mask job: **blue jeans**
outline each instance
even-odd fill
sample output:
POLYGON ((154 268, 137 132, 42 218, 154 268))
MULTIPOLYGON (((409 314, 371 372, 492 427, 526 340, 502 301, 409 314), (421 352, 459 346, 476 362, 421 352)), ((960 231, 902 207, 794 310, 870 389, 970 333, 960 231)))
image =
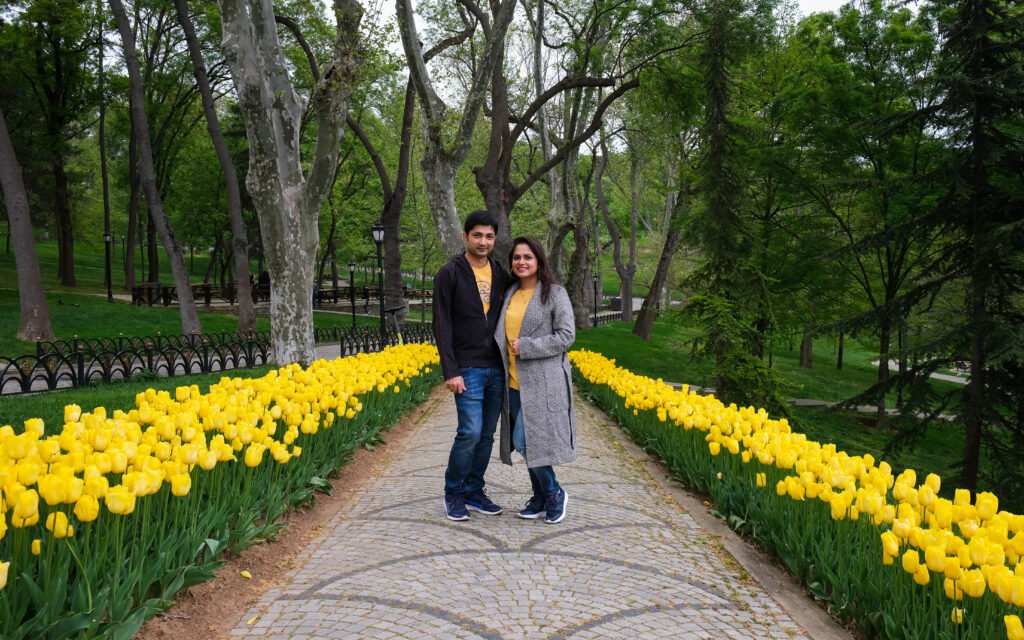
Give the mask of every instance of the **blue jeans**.
MULTIPOLYGON (((552 465, 528 468, 533 492, 533 496, 544 498, 553 495, 559 491, 560 487, 558 483, 552 465)), ((520 395, 520 391, 509 388, 510 418, 513 422, 512 437, 513 448, 525 456, 526 446, 520 395)))
POLYGON ((454 395, 458 417, 458 424, 445 475, 445 491, 465 494, 482 490, 485 484, 484 476, 491 456, 496 425, 502 408, 504 389, 504 371, 499 368, 462 368, 461 373, 466 389, 463 393, 454 395))

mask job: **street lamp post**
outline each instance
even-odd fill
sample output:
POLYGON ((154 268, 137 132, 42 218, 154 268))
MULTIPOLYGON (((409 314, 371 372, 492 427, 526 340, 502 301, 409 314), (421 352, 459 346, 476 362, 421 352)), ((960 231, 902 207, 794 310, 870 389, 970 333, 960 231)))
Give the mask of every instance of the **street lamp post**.
POLYGON ((592 278, 593 280, 594 302, 593 304, 594 308, 594 326, 597 326, 598 320, 598 289, 599 277, 597 274, 593 274, 592 278))
POLYGON ((350 261, 348 264, 350 278, 349 276, 350 301, 351 305, 352 327, 354 328, 356 324, 355 297, 354 285, 354 275, 355 265, 354 261, 350 261))
POLYGON ((126 238, 125 234, 121 234, 122 252, 122 260, 123 264, 122 268, 126 269, 127 265, 126 242, 126 238))
POLYGON ((111 257, 112 243, 112 236, 109 231, 104 232, 105 256, 105 282, 107 289, 108 302, 113 302, 112 291, 111 257))
POLYGON ((378 298, 380 313, 380 326, 381 346, 382 350, 386 344, 387 339, 386 335, 384 313, 384 293, 383 276, 382 253, 382 247, 385 228, 379 218, 372 228, 372 236, 376 245, 378 280, 378 298))

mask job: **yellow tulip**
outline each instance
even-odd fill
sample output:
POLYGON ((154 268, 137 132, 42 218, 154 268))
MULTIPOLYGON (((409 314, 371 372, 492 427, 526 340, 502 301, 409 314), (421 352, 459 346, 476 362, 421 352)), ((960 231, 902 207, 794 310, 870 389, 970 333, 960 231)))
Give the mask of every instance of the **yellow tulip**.
POLYGON ((190 491, 192 485, 191 476, 186 473, 180 473, 171 477, 171 487, 173 495, 180 497, 186 496, 190 491))
POLYGON ((925 562, 930 570, 940 573, 945 569, 946 563, 946 549, 938 545, 930 545, 925 548, 925 562))
POLYGON ((946 556, 944 559, 944 565, 943 572, 946 578, 953 580, 959 579, 962 574, 962 569, 960 565, 959 558, 956 556, 946 556))
POLYGON ((45 526, 47 530, 51 531, 56 539, 61 539, 73 536, 73 527, 70 527, 66 514, 60 511, 49 514, 46 520, 45 526))
POLYGON ((263 454, 266 448, 262 445, 254 443, 248 446, 244 458, 245 464, 249 467, 256 467, 262 462, 263 454))
MULTIPOLYGON (((74 514, 79 521, 84 522, 92 522, 98 517, 99 507, 97 498, 89 494, 83 494, 76 503, 74 510, 74 514)), ((104 482, 107 479, 103 478, 104 482)))
POLYGON ((900 542, 898 537, 891 531, 888 531, 881 534, 881 538, 883 547, 883 552, 889 556, 896 556, 899 552, 900 542))
POLYGON ((918 585, 923 586, 929 584, 930 580, 930 574, 926 565, 920 565, 915 572, 913 578, 918 585))
POLYGON ((964 611, 962 608, 953 608, 951 612, 951 621, 955 624, 959 625, 963 623, 964 611))
MULTIPOLYGON (((1018 615, 1007 615, 1003 617, 1007 632, 1007 640, 1024 640, 1024 627, 1018 615)), ((0 580, 0 584, 2 584, 3 580, 0 580)), ((2 573, 0 573, 0 577, 2 577, 2 573)))
POLYGON ((107 509, 112 513, 119 515, 127 515, 133 513, 135 506, 136 496, 123 485, 119 485, 110 489, 104 499, 107 509))
POLYGON ((998 498, 993 494, 989 492, 979 492, 976 498, 976 506, 979 516, 983 521, 991 519, 998 511, 998 498))
POLYGON ((5 588, 7 584, 10 565, 10 561, 6 562, 0 562, 0 590, 5 588))
POLYGON ((979 569, 969 570, 964 572, 960 581, 961 586, 965 594, 973 598, 979 598, 985 593, 987 585, 985 577, 979 569))
POLYGON ((909 549, 902 555, 902 566, 905 572, 915 574, 920 566, 920 557, 918 551, 914 549, 909 549))
POLYGON ((39 556, 41 552, 41 540, 37 538, 32 540, 30 549, 33 556, 39 556))

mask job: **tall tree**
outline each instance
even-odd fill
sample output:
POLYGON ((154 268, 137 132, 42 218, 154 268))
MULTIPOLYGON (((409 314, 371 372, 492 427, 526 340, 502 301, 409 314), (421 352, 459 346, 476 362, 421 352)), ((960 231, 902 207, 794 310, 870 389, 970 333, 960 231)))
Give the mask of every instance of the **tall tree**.
POLYGON ((281 51, 272 0, 218 0, 223 26, 222 47, 233 77, 249 145, 249 168, 246 182, 260 220, 263 247, 271 278, 271 330, 275 361, 281 364, 296 362, 309 365, 314 356, 312 297, 315 258, 319 243, 319 212, 326 195, 333 183, 340 141, 361 59, 359 26, 364 11, 357 0, 335 0, 333 4, 337 26, 331 61, 322 73, 310 101, 316 115, 316 141, 311 157, 304 158, 300 144, 303 110, 281 51))
POLYGON ((1024 387, 1024 207, 1021 186, 1024 182, 1024 75, 1021 64, 1024 53, 1024 15, 1016 5, 999 0, 944 0, 937 3, 943 40, 938 76, 943 100, 937 109, 922 110, 921 117, 938 116, 937 129, 948 134, 952 151, 943 177, 948 188, 928 223, 940 224, 949 232, 947 249, 928 271, 927 292, 954 283, 964 302, 951 307, 959 313, 944 311, 938 334, 925 349, 943 347, 949 358, 931 362, 925 372, 958 359, 968 362, 970 380, 953 404, 966 429, 960 483, 974 491, 982 474, 981 455, 986 450, 995 460, 986 479, 994 486, 1019 496, 1024 483, 1019 447, 1024 438, 1024 401, 1019 390, 1024 387))
POLYGON ((72 196, 68 171, 69 158, 74 154, 73 140, 84 135, 89 127, 84 123, 91 112, 95 92, 89 60, 94 51, 94 21, 91 15, 92 5, 68 0, 29 3, 10 25, 0 25, 16 40, 5 47, 3 65, 9 65, 14 74, 8 81, 17 81, 24 88, 15 97, 20 111, 27 112, 27 120, 38 122, 40 126, 28 140, 14 142, 21 149, 31 148, 35 161, 24 168, 32 173, 39 173, 35 190, 39 198, 52 206, 58 246, 58 277, 65 286, 75 286, 74 250, 75 240, 72 218, 72 196))
POLYGON ((178 298, 183 334, 199 334, 201 329, 187 268, 184 262, 182 251, 169 224, 158 187, 153 158, 151 139, 145 109, 144 90, 132 27, 121 0, 108 0, 121 37, 130 84, 132 123, 136 134, 142 185, 145 192, 152 225, 157 231, 170 261, 178 298))
POLYGON ((242 217, 241 195, 234 163, 220 127, 212 90, 199 42, 188 9, 186 0, 175 0, 177 19, 184 32, 197 84, 202 100, 207 129, 213 144, 223 174, 227 200, 227 206, 231 229, 238 298, 239 332, 253 331, 255 324, 255 317, 251 289, 247 230, 242 217))
POLYGON ((28 199, 22 179, 21 172, 3 113, 0 108, 0 185, 3 191, 10 232, 14 246, 21 316, 17 337, 23 340, 54 340, 52 331, 49 313, 45 298, 29 213, 28 199))
POLYGON ((814 162, 807 165, 820 175, 802 184, 820 208, 832 217, 847 246, 842 267, 848 268, 868 301, 869 311, 853 321, 855 327, 876 329, 879 341, 878 383, 873 394, 878 422, 885 417, 890 361, 898 352, 893 347, 894 336, 906 320, 909 308, 897 302, 916 275, 920 274, 938 237, 938 227, 919 224, 932 198, 931 173, 935 166, 937 145, 930 141, 929 122, 907 118, 914 110, 932 108, 938 97, 930 77, 935 45, 927 15, 916 16, 907 9, 888 8, 877 0, 844 7, 837 16, 817 15, 803 26, 803 37, 809 35, 813 56, 806 57, 815 70, 806 81, 818 90, 807 92, 802 130, 810 134, 814 162))
POLYGON ((435 89, 416 24, 411 0, 396 0, 396 11, 401 37, 409 68, 410 77, 416 89, 423 115, 424 152, 421 165, 423 170, 427 195, 446 255, 455 255, 463 250, 462 227, 455 204, 455 176, 471 149, 473 132, 487 97, 487 89, 495 69, 501 62, 504 51, 506 34, 513 17, 516 0, 496 0, 492 3, 493 19, 472 0, 459 0, 459 6, 465 10, 464 17, 465 27, 475 23, 482 33, 482 47, 474 59, 472 80, 461 110, 456 112, 443 101, 435 89))

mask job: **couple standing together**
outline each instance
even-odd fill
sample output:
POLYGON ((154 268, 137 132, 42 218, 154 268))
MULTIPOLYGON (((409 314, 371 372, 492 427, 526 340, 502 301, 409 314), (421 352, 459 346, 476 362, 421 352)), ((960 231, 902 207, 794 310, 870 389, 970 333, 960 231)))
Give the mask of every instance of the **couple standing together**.
POLYGON ((470 510, 487 515, 499 515, 503 509, 486 496, 484 477, 491 455, 496 425, 501 420, 499 445, 501 461, 511 466, 513 448, 526 460, 533 494, 517 516, 555 524, 565 519, 568 496, 557 480, 552 466, 572 462, 577 456, 570 367, 566 352, 575 339, 574 317, 567 291, 555 281, 540 243, 529 237, 514 238, 509 259, 511 278, 491 256, 499 224, 486 210, 470 213, 464 224, 465 253, 454 257, 439 270, 434 281, 433 328, 447 390, 453 392, 459 420, 445 475, 444 509, 449 520, 468 521, 470 510))

